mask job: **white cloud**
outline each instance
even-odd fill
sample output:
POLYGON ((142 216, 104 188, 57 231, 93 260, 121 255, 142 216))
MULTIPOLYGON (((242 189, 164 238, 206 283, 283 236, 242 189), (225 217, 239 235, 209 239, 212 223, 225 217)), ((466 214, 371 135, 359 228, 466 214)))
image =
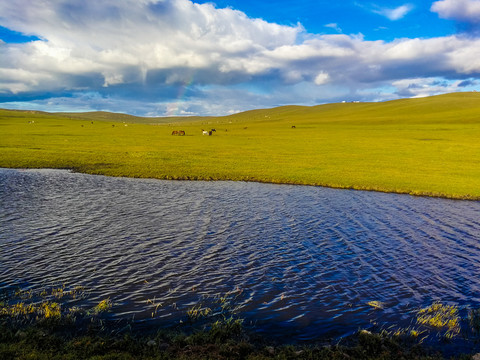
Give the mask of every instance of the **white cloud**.
POLYGON ((291 27, 268 23, 260 19, 250 19, 244 13, 230 9, 216 9, 210 4, 196 4, 186 0, 113 0, 72 2, 68 0, 35 2, 21 0, 14 2, 0 2, 1 25, 11 29, 35 35, 43 39, 15 49, 29 57, 20 61, 19 67, 34 68, 41 72, 86 74, 91 72, 104 75, 104 86, 122 83, 122 79, 131 78, 132 67, 148 77, 149 71, 177 68, 210 69, 213 74, 217 68, 221 68, 218 79, 210 78, 211 81, 222 81, 221 71, 239 71, 248 74, 259 74, 270 66, 256 56, 263 51, 272 50, 280 46, 294 44, 301 27, 291 27))
POLYGON ((393 9, 389 8, 380 8, 372 11, 380 15, 387 17, 389 20, 394 21, 404 18, 408 13, 412 11, 414 7, 413 6, 412 4, 405 4, 403 5, 393 9))
POLYGON ((433 3, 431 7, 431 11, 438 13, 441 18, 458 20, 459 21, 472 23, 476 24, 480 23, 480 0, 441 0, 433 3))
POLYGON ((324 72, 321 72, 315 77, 314 82, 317 85, 323 85, 328 83, 330 78, 329 74, 324 72))
POLYGON ((323 26, 326 26, 324 27, 330 28, 334 30, 339 33, 342 33, 343 32, 341 28, 339 27, 337 23, 330 23, 323 26))

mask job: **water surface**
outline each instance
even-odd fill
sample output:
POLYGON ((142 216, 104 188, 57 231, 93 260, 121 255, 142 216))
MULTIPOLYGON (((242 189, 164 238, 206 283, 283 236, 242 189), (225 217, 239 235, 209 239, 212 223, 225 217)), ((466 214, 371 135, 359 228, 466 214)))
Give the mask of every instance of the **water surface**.
POLYGON ((57 284, 80 285, 90 289, 91 295, 86 301, 92 304, 108 297, 115 302, 114 317, 161 325, 175 323, 185 318, 186 311, 194 305, 223 294, 235 292, 239 315, 259 331, 298 340, 310 340, 347 335, 372 324, 410 326, 418 309, 439 301, 464 308, 479 307, 480 301, 480 203, 379 193, 296 186, 235 182, 187 182, 129 179, 86 175, 57 170, 0 170, 0 288, 17 287, 39 289, 57 284), (373 300, 384 302, 384 310, 377 310, 366 303, 373 300), (162 304, 152 318, 152 299, 162 304))

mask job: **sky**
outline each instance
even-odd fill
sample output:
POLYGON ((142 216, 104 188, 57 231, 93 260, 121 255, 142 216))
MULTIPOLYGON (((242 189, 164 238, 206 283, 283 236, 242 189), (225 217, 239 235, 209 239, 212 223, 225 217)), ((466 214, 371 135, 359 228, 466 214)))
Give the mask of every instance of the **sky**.
POLYGON ((144 116, 226 115, 246 110, 287 105, 313 105, 345 101, 381 101, 412 97, 421 97, 451 92, 480 90, 480 0, 446 0, 428 1, 388 0, 384 1, 280 0, 276 1, 230 0, 203 1, 178 0, 0 0, 0 108, 52 111, 112 111, 144 116))

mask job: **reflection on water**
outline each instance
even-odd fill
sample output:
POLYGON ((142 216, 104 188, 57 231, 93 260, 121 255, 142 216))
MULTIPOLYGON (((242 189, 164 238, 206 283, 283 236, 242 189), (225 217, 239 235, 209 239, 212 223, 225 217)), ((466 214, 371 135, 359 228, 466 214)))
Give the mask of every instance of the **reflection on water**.
POLYGON ((273 334, 287 331, 295 339, 314 339, 319 337, 344 335, 373 323, 410 325, 415 311, 437 300, 453 305, 475 307, 480 306, 480 238, 480 203, 415 197, 400 195, 306 187, 234 182, 177 182, 100 177, 55 170, 33 170, 25 171, 0 169, 0 287, 29 287, 37 289, 58 284, 81 285, 91 290, 91 302, 109 298, 115 302, 115 316, 162 324, 178 321, 189 308, 203 299, 235 290, 239 293, 237 304, 242 317, 255 323, 258 330, 273 334), (149 299, 162 304, 153 319, 149 299), (383 310, 368 305, 369 300, 383 302, 383 310))

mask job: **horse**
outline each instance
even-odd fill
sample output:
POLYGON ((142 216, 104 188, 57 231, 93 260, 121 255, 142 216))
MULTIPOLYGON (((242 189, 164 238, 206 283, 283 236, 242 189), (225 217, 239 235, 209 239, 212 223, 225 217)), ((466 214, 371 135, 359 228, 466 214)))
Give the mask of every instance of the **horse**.
POLYGON ((185 131, 181 130, 179 132, 178 130, 178 135, 181 136, 185 136, 185 131))
POLYGON ((172 131, 171 135, 179 135, 179 132, 177 130, 173 130, 175 131, 172 131))
POLYGON ((202 134, 205 135, 211 136, 212 135, 212 131, 207 131, 202 129, 202 134))

